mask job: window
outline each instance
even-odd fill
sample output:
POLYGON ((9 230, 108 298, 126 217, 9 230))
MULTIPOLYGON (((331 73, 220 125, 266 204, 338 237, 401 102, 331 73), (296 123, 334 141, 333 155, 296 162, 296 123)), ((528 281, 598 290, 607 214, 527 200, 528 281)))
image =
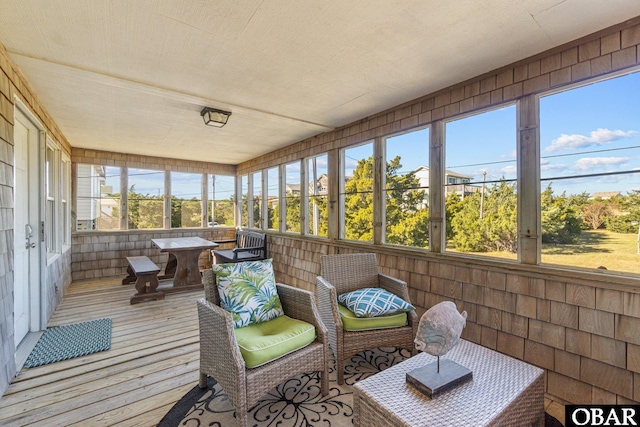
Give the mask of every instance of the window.
POLYGON ((116 230, 120 228, 120 178, 121 172, 120 168, 101 165, 77 164, 76 225, 76 230, 80 231, 101 230, 116 230))
POLYGON ((640 73, 637 72, 540 97, 540 130, 542 262, 578 267, 604 269, 638 274, 640 212, 640 97, 634 95, 640 94, 640 73))
POLYGON ((279 209, 280 193, 279 168, 275 167, 267 170, 266 194, 265 195, 268 207, 267 206, 268 222, 268 229, 279 230, 279 215, 280 207, 279 209))
POLYGON ((208 210, 208 222, 209 226, 235 226, 235 177, 222 175, 209 175, 209 187, 212 195, 208 210))
POLYGON ((45 191, 46 195, 45 216, 45 239, 48 256, 60 252, 58 230, 60 229, 57 221, 59 220, 58 205, 59 199, 59 170, 60 164, 59 150, 48 137, 47 142, 45 156, 45 191))
POLYGON ((202 226, 202 174, 176 172, 171 171, 171 228, 190 228, 202 226))
POLYGON ((253 221, 252 228, 262 228, 262 172, 256 172, 252 174, 252 199, 250 203, 253 215, 253 221))
POLYGON ((517 132, 516 123, 516 106, 512 105, 507 107, 477 114, 446 123, 445 135, 446 161, 444 187, 446 214, 446 238, 448 251, 467 252, 511 259, 517 259, 517 232, 516 151, 517 132))
POLYGON ((244 175, 240 177, 241 181, 241 220, 240 225, 243 227, 248 227, 249 221, 248 208, 249 199, 248 190, 249 192, 248 176, 244 175))
POLYGON ((60 208, 61 216, 61 233, 62 231, 61 242, 64 245, 71 245, 71 219, 70 204, 69 204, 71 189, 70 190, 71 182, 71 161, 67 155, 63 155, 62 158, 60 174, 60 186, 61 196, 60 194, 61 204, 60 208))
POLYGON ((128 225, 129 229, 150 229, 163 228, 164 198, 164 171, 157 171, 132 168, 128 170, 128 183, 129 187, 128 196, 128 225))
POLYGON ((327 237, 328 233, 328 157, 326 154, 306 159, 308 186, 308 207, 307 218, 308 228, 307 232, 312 235, 327 237))
POLYGON ((386 138, 385 215, 385 243, 428 248, 429 226, 428 192, 429 184, 429 129, 426 128, 386 138))
POLYGON ((340 195, 344 213, 344 222, 342 226, 342 237, 351 240, 373 241, 373 142, 345 149, 341 152, 342 156, 342 174, 340 195))
POLYGON ((300 216, 301 210, 300 199, 301 195, 300 174, 300 161, 285 165, 285 203, 286 209, 285 216, 286 224, 285 231, 300 233, 300 216))

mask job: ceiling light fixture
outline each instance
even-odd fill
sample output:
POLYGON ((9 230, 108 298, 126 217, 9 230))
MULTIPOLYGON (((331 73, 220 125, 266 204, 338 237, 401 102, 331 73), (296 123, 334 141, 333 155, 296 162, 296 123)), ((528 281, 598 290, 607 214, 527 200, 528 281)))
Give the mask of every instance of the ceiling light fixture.
POLYGON ((204 107, 201 112, 201 116, 202 116, 205 124, 209 126, 213 126, 221 128, 226 124, 232 112, 229 112, 208 107, 204 107))

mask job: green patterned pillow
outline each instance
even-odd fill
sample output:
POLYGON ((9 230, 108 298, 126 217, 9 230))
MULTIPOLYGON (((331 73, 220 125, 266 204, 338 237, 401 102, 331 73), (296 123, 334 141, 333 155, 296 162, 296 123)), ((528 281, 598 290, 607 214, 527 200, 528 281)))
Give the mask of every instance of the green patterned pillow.
POLYGON ((271 320, 284 314, 275 284, 275 279, 271 258, 267 260, 220 264, 215 264, 211 267, 216 275, 216 282, 220 297, 220 306, 232 314, 235 328, 239 328, 247 325, 271 320))
POLYGON ((394 294, 381 288, 363 288, 355 291, 342 294, 338 296, 338 301, 344 306, 354 313, 356 317, 374 317, 388 314, 411 311, 414 307, 394 294))

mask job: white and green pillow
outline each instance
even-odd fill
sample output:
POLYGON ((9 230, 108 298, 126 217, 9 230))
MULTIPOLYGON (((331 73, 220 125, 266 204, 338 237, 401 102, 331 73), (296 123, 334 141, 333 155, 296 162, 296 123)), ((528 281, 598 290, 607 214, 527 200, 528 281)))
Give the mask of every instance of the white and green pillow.
POLYGON ((216 275, 216 282, 219 293, 221 307, 232 314, 235 328, 271 320, 284 314, 277 291, 271 258, 266 260, 241 262, 237 263, 215 264, 211 267, 216 275))
POLYGON ((407 312, 415 309, 411 304, 405 301, 394 294, 382 288, 363 288, 357 290, 339 295, 338 298, 339 303, 346 307, 358 317, 374 317, 403 312, 407 312))

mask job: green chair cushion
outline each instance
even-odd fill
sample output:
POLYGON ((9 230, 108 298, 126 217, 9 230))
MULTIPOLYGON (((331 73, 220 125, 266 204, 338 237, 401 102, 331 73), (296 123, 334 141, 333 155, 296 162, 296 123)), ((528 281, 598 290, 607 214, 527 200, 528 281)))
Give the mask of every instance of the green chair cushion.
POLYGON ((315 327, 308 323, 283 315, 269 321, 258 323, 235 329, 236 339, 247 368, 252 368, 262 365, 308 345, 315 340, 315 327))
POLYGON ((376 329, 392 328, 404 326, 407 324, 407 312, 402 312, 393 314, 374 317, 358 317, 352 312, 341 304, 337 304, 343 325, 343 329, 349 331, 358 331, 376 329))

